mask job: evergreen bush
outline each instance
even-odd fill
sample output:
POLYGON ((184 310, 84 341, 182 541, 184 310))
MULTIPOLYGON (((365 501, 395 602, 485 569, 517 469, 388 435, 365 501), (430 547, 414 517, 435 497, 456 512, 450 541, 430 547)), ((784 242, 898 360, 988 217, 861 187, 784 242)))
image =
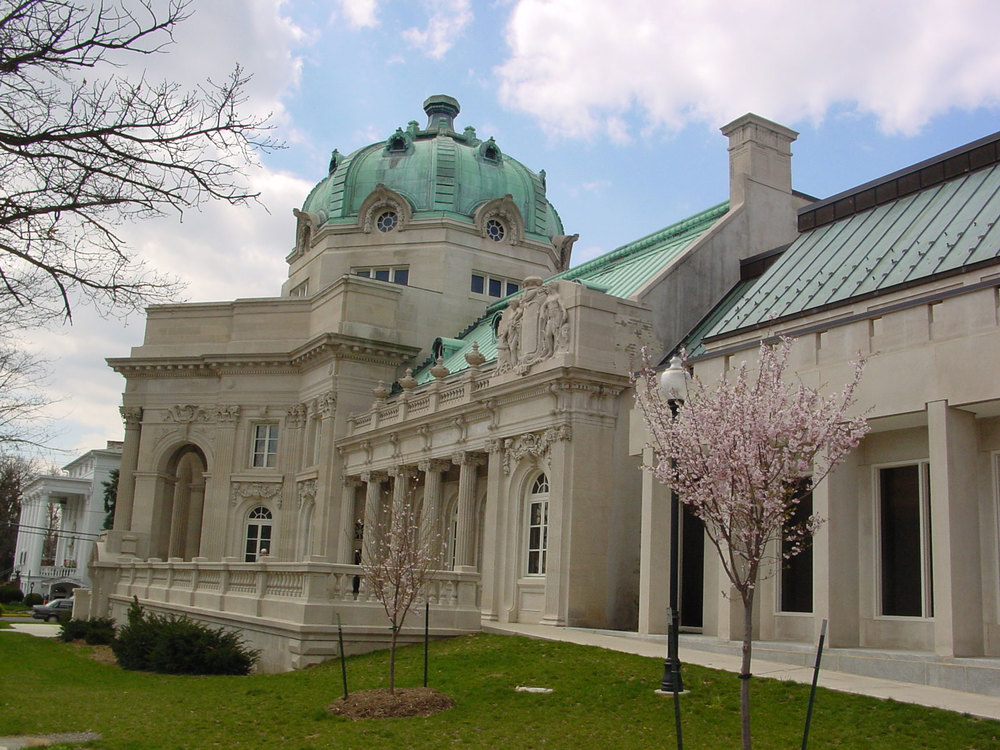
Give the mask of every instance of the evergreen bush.
POLYGON ((22 591, 16 583, 7 583, 0 587, 0 604, 7 604, 13 602, 23 601, 24 595, 22 591))
POLYGON ((43 603, 43 599, 41 595, 37 593, 30 593, 23 597, 24 605, 29 608, 35 605, 39 605, 43 603))
POLYGON ((128 621, 111 645, 121 668, 171 674, 248 674, 259 656, 259 651, 248 648, 239 635, 221 628, 215 629, 184 617, 162 616, 145 612, 135 599, 128 612, 128 621))
POLYGON ((58 636, 62 640, 68 642, 76 640, 83 640, 89 645, 109 645, 114 641, 115 633, 114 621, 109 618, 96 618, 91 620, 71 619, 60 620, 62 627, 58 636))

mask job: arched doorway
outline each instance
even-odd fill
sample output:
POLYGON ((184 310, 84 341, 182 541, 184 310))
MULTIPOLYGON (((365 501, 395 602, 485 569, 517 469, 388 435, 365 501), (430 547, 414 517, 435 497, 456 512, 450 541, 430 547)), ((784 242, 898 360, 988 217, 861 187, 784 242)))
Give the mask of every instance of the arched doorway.
POLYGON ((159 485, 158 500, 159 510, 157 527, 154 531, 152 550, 155 556, 166 558, 174 557, 188 560, 199 555, 205 495, 205 474, 207 470, 207 462, 201 449, 192 444, 186 444, 177 449, 168 461, 159 485))

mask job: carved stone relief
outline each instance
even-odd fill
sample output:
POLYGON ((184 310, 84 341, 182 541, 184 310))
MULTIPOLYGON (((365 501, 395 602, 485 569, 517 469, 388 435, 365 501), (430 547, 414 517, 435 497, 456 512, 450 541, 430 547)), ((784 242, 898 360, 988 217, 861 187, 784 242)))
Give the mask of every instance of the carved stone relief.
POLYGON ((296 492, 298 509, 301 509, 307 503, 315 501, 317 485, 317 479, 309 479, 298 482, 296 492))
POLYGON ((508 438, 503 441, 504 455, 504 471, 508 476, 514 467, 525 457, 530 456, 537 458, 548 464, 550 446, 559 441, 569 441, 572 437, 572 429, 568 424, 549 428, 541 432, 529 433, 513 438, 508 438))
POLYGON ((277 499, 277 507, 281 509, 281 495, 283 482, 259 482, 235 481, 231 483, 230 498, 230 506, 236 506, 242 499, 249 499, 270 500, 277 499))
POLYGON ((306 418, 306 405, 301 403, 289 406, 286 413, 286 423, 289 428, 300 428, 304 426, 306 418))
POLYGON ((165 421, 181 424, 222 422, 230 422, 238 420, 240 412, 240 407, 235 405, 219 405, 206 407, 188 404, 186 405, 176 405, 169 408, 165 417, 165 421))
POLYGON ((497 374, 513 371, 523 375, 528 373, 533 365, 568 349, 570 333, 568 314, 559 295, 558 287, 553 284, 542 284, 540 278, 532 276, 525 279, 523 297, 511 300, 501 318, 497 331, 497 374))

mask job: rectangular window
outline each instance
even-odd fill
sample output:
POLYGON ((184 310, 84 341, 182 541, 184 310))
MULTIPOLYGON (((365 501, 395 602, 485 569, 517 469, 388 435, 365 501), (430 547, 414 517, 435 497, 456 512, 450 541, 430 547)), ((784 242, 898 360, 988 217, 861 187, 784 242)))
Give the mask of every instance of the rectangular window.
POLYGON ((546 570, 547 536, 547 523, 548 501, 532 501, 529 505, 528 550, 527 573, 531 575, 544 575, 546 570))
POLYGON ((255 468, 275 468, 277 460, 278 425, 274 423, 254 425, 253 445, 251 466, 255 468))
POLYGON ((502 277, 478 273, 473 273, 471 277, 471 283, 470 288, 472 293, 484 295, 492 298, 497 299, 516 293, 520 288, 519 282, 502 277))
MULTIPOLYGON (((808 613, 813 611, 813 552, 811 538, 804 541, 805 548, 795 556, 786 559, 785 555, 793 548, 793 542, 787 540, 783 533, 782 544, 782 567, 780 579, 780 611, 808 613)), ((812 495, 811 491, 806 491, 802 498, 794 508, 785 524, 786 529, 799 528, 807 522, 813 511, 812 495)))
POLYGON ((409 270, 408 266, 384 266, 382 267, 376 267, 356 268, 352 270, 352 274, 366 278, 372 278, 376 280, 390 282, 402 285, 408 285, 409 270))
POLYGON ((309 292, 308 279, 293 288, 289 293, 289 297, 304 297, 308 296, 309 292))
POLYGON ((879 514, 880 614, 890 616, 925 617, 933 616, 932 567, 932 553, 930 541, 930 517, 929 464, 924 463, 878 469, 879 514))

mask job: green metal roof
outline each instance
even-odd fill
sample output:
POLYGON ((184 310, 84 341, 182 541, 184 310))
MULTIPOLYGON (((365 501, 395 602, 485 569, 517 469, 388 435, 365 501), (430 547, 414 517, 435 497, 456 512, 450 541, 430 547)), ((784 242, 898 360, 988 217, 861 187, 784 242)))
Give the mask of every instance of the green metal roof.
POLYGON ((359 149, 346 157, 335 152, 330 164, 331 173, 313 189, 303 204, 303 210, 320 215, 322 223, 353 223, 364 200, 380 183, 404 196, 410 203, 416 218, 424 216, 450 216, 470 221, 477 208, 485 202, 511 195, 524 220, 526 234, 544 239, 565 233, 558 215, 547 198, 544 172, 536 173, 500 150, 492 138, 485 141, 478 139, 474 128, 468 126, 461 134, 453 129, 453 119, 459 112, 458 102, 450 97, 436 96, 425 100, 424 107, 429 119, 427 128, 421 130, 414 120, 404 129, 400 128, 387 139, 359 149))
MULTIPOLYGON (((588 262, 551 277, 547 281, 560 280, 575 281, 620 298, 628 298, 652 277, 698 239, 729 210, 727 201, 684 220, 613 250, 588 262)), ((483 316, 458 337, 462 345, 456 348, 452 339, 447 340, 452 346, 444 346, 443 363, 453 374, 469 368, 465 358, 475 342, 488 363, 497 357, 494 329, 497 317, 506 307, 509 300, 523 293, 519 292, 489 305, 483 316)), ((429 370, 433 362, 427 361, 413 374, 421 384, 434 379, 429 370)))
POLYGON ((706 335, 716 336, 802 314, 818 308, 845 303, 855 298, 874 295, 939 274, 958 271, 968 266, 1000 258, 1000 164, 993 165, 819 227, 801 235, 719 321, 706 335))
POLYGON ((729 210, 729 202, 725 202, 622 246, 599 257, 554 276, 551 280, 561 279, 578 281, 597 288, 615 297, 629 298, 654 275, 696 241, 729 210))

